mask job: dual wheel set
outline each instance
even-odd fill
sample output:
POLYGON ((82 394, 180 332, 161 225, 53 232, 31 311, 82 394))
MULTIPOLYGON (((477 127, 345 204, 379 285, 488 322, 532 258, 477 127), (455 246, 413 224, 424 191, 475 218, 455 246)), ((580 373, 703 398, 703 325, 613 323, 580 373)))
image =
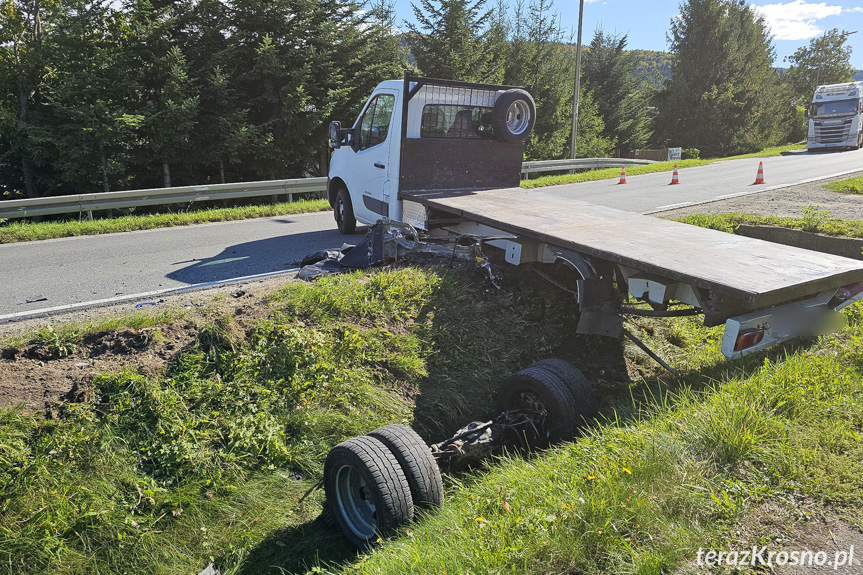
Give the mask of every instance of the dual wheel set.
MULTIPOLYGON (((334 447, 327 456, 324 467, 324 484, 328 513, 348 541, 360 548, 367 548, 399 527, 408 524, 422 511, 441 508, 444 496, 442 477, 436 458, 444 452, 429 447, 410 427, 391 423, 364 436, 347 440, 334 447)), ((562 359, 545 359, 516 373, 505 380, 497 395, 497 407, 503 412, 495 421, 482 424, 490 428, 514 413, 532 418, 534 435, 517 443, 508 442, 506 433, 494 434, 500 437, 499 450, 523 446, 541 447, 573 439, 579 431, 596 413, 596 401, 589 383, 579 370, 562 359)), ((463 434, 437 445, 449 444, 455 439, 470 441, 470 437, 463 434)), ((452 463, 452 451, 446 453, 446 463, 452 463)))

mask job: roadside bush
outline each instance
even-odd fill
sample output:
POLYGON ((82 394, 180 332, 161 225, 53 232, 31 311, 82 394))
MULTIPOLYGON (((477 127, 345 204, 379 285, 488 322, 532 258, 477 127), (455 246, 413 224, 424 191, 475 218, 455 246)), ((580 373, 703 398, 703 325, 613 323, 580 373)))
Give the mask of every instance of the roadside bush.
POLYGON ((683 148, 681 152, 681 159, 685 160, 690 159, 700 159, 700 150, 697 148, 683 148))

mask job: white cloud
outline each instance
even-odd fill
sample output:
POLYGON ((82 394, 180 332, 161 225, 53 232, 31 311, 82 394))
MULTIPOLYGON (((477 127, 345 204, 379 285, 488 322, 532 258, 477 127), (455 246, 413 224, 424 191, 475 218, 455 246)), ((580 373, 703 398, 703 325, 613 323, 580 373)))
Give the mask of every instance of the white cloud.
MULTIPOLYGON (((839 16, 843 11, 843 7, 836 5, 830 5, 825 2, 810 3, 805 0, 796 0, 789 2, 754 6, 764 18, 776 40, 801 40, 811 38, 820 34, 823 30, 815 23, 819 20, 832 16, 839 16)), ((858 7, 844 10, 846 12, 862 10, 858 7)))

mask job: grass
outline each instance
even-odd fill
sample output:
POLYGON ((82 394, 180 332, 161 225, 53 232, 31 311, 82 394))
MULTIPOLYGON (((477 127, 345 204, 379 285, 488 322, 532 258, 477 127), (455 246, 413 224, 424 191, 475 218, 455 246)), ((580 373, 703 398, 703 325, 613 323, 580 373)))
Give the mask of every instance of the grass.
POLYGON ((738 213, 716 214, 695 214, 675 219, 682 222, 732 233, 741 224, 773 226, 783 227, 841 237, 863 238, 863 221, 845 220, 829 217, 829 211, 821 211, 818 206, 804 206, 802 217, 786 217, 738 213))
POLYGON ((231 221, 255 218, 325 211, 330 209, 327 200, 303 200, 295 202, 228 208, 216 208, 182 212, 124 216, 120 217, 90 220, 75 220, 37 223, 16 221, 0 221, 0 244, 76 236, 105 234, 215 222, 231 221))
MULTIPOLYGON (((806 148, 800 144, 769 148, 755 153, 722 158, 681 160, 677 162, 659 162, 652 164, 627 168, 627 175, 629 176, 672 171, 675 164, 681 169, 706 165, 720 161, 759 157, 766 157, 777 156, 786 151, 806 148)), ((571 174, 552 175, 539 177, 521 181, 521 188, 531 189, 555 185, 585 182, 620 178, 620 168, 608 168, 571 174)))
POLYGON ((575 335, 571 301, 530 273, 509 269, 500 292, 470 270, 402 268, 324 278, 314 284, 292 283, 269 299, 273 314, 242 331, 230 316, 199 325, 197 341, 161 374, 113 373, 95 381, 95 403, 65 404, 52 421, 0 410, 0 573, 197 573, 212 561, 225 574, 332 572, 359 573, 661 573, 691 566, 698 548, 734 543, 737 522, 762 501, 799 494, 859 517, 863 502, 863 372, 863 305, 850 307, 846 331, 728 363, 718 352, 721 328, 705 328, 693 317, 666 323, 637 319, 626 326, 683 372, 679 379, 665 375, 634 349, 575 335), (535 457, 506 457, 474 472, 448 478, 445 509, 425 517, 370 553, 358 556, 319 520, 321 492, 301 497, 319 479, 323 457, 333 444, 388 422, 409 422, 429 440, 440 440, 464 423, 490 415, 492 392, 504 376, 544 356, 571 356, 578 351, 598 392, 602 415, 583 438, 535 457))
POLYGON ((853 194, 863 194, 863 177, 858 177, 827 183, 824 187, 832 191, 853 194))
MULTIPOLYGON (((425 519, 379 549, 350 564, 330 566, 331 572, 372 574, 419 573, 670 573, 693 566, 698 548, 729 549, 756 543, 741 540, 737 524, 763 501, 808 497, 857 517, 863 504, 863 443, 863 408, 856 399, 863 390, 863 332, 861 306, 850 311, 851 329, 837 338, 823 338, 808 349, 789 350, 732 364, 713 364, 710 355, 695 351, 693 367, 700 368, 657 389, 644 383, 632 387, 634 411, 624 418, 607 409, 604 418, 581 439, 533 459, 505 458, 466 485, 453 485, 444 511, 425 519)), ((691 320, 679 320, 680 328, 715 345, 720 332, 697 327, 691 320)))
MULTIPOLYGON (((491 392, 505 375, 553 348, 571 328, 562 318, 537 327, 526 317, 547 314, 557 300, 553 293, 544 298, 495 291, 482 298, 483 280, 470 273, 425 271, 408 268, 377 273, 346 275, 292 285, 271 297, 272 314, 243 331, 229 315, 199 325, 196 342, 161 373, 111 372, 93 381, 94 403, 67 403, 49 421, 12 410, 0 414, 0 573, 198 573, 211 559, 232 572, 267 573, 275 553, 283 564, 300 571, 322 553, 329 561, 353 556, 337 536, 311 523, 320 512, 320 492, 301 502, 301 495, 318 481, 324 456, 333 444, 389 422, 413 422, 426 436, 446 436, 468 419, 489 413, 491 392)), ((33 335, 28 341, 54 341, 43 333, 33 335)))

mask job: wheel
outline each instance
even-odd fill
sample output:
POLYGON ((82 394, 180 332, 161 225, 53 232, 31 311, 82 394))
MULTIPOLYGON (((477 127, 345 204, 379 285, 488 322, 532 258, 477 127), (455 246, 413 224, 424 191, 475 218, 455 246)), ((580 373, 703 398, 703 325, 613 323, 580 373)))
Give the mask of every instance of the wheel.
POLYGON ((357 222, 355 217, 349 192, 346 188, 342 187, 337 191, 334 203, 334 215, 339 231, 343 234, 350 234, 355 231, 357 222))
POLYGON ((409 523, 412 519, 414 510, 408 483, 395 456, 379 440, 369 437, 359 437, 340 443, 328 453, 324 466, 324 487, 328 504, 341 531, 348 540, 359 548, 367 548, 381 536, 385 536, 401 525, 409 523))
POLYGON ((428 508, 441 508, 443 501, 443 488, 441 475, 436 462, 429 448, 414 430, 404 425, 396 424, 390 424, 367 434, 383 443, 397 459, 406 477, 415 507, 428 508))
POLYGON ((530 366, 541 368, 554 374, 566 384, 576 401, 577 417, 576 421, 579 426, 583 425, 587 419, 593 417, 597 411, 597 405, 595 395, 589 382, 580 370, 564 360, 555 358, 548 358, 540 361, 530 366))
POLYGON ((527 139, 535 123, 536 115, 535 103, 529 93, 520 89, 509 89, 499 96, 492 110, 492 125, 495 135, 499 140, 509 143, 520 143, 527 139))
POLYGON ((512 375, 505 380, 497 396, 497 407, 501 410, 526 409, 546 412, 547 439, 551 444, 571 440, 575 435, 579 421, 577 403, 566 384, 557 376, 546 369, 535 367, 528 367, 512 375))

